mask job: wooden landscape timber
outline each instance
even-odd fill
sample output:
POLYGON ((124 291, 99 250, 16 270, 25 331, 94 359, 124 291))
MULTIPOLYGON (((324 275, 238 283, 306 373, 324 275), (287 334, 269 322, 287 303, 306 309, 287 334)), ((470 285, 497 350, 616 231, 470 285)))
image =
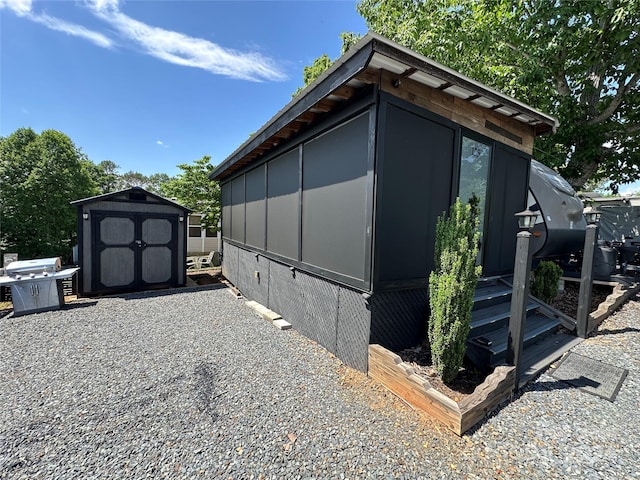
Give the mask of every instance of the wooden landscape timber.
POLYGON ((636 283, 624 285, 618 282, 593 282, 600 284, 607 284, 613 287, 613 291, 598 307, 595 311, 589 314, 588 333, 595 331, 602 323, 608 317, 634 295, 640 291, 640 283, 636 283))
POLYGON ((474 392, 459 402, 453 400, 431 386, 427 378, 418 374, 412 366, 403 362, 400 356, 379 345, 369 345, 369 376, 384 385, 413 406, 426 412, 441 422, 458 435, 461 435, 483 419, 492 410, 511 395, 515 378, 515 368, 511 366, 498 366, 474 392))

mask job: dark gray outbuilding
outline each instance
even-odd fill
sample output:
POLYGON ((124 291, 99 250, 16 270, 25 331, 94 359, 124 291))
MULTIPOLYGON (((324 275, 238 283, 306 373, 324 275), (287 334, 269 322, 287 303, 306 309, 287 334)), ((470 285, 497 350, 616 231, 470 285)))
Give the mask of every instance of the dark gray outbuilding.
POLYGON ((517 224, 513 214, 526 208, 530 165, 534 136, 554 130, 556 120, 378 35, 370 33, 222 163, 210 176, 221 182, 222 198, 223 274, 247 296, 279 313, 302 333, 316 340, 352 367, 367 370, 367 344, 378 343, 395 350, 418 344, 423 336, 428 309, 428 278, 434 263, 433 254, 436 220, 460 196, 465 202, 473 192, 481 198, 481 261, 484 277, 503 275, 513 272, 517 224))
POLYGON ((190 210, 174 202, 138 187, 71 202, 78 210, 78 260, 81 268, 78 289, 79 295, 104 294, 181 286, 186 283, 186 254, 187 216, 190 210))

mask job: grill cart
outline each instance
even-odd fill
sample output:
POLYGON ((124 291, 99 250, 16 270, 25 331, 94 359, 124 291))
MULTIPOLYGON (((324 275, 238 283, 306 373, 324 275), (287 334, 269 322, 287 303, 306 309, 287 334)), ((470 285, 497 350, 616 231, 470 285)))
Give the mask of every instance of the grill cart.
POLYGON ((0 276, 0 285, 10 286, 14 310, 14 316, 43 311, 60 309, 64 302, 62 280, 73 276, 80 269, 76 267, 61 270, 61 261, 59 257, 39 259, 15 261, 6 266, 4 276, 0 276))

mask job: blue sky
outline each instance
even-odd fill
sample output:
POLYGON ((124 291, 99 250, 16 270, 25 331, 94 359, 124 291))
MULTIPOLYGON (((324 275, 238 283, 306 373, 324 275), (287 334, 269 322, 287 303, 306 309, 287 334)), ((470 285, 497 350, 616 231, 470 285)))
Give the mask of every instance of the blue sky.
POLYGON ((74 0, 64 1, 0 0, 0 135, 5 136, 22 127, 30 127, 39 132, 45 129, 61 130, 95 162, 110 160, 119 165, 121 173, 131 170, 147 174, 157 173, 178 174, 177 164, 191 162, 209 154, 214 164, 220 163, 254 132, 290 101, 292 92, 302 85, 302 69, 325 52, 333 59, 339 56, 341 43, 339 35, 343 30, 366 34, 366 25, 356 11, 356 1, 210 1, 74 0))

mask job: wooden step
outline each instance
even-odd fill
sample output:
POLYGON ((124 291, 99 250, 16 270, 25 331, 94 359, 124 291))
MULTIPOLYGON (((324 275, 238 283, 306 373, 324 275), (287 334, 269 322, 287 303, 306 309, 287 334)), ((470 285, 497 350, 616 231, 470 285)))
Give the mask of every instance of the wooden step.
MULTIPOLYGON (((495 329, 500 328, 506 325, 510 316, 511 302, 503 302, 472 311, 470 338, 478 336, 495 329)), ((530 298, 527 307, 527 312, 531 312, 541 305, 530 298)))
POLYGON ((554 334, 548 336, 525 349, 523 353, 522 364, 520 379, 520 387, 531 380, 572 348, 585 340, 576 336, 558 331, 554 334))
POLYGON ((476 289, 473 299, 474 304, 473 309, 476 310, 500 303, 509 302, 511 298, 512 288, 500 282, 501 283, 492 284, 488 286, 483 286, 476 289))

